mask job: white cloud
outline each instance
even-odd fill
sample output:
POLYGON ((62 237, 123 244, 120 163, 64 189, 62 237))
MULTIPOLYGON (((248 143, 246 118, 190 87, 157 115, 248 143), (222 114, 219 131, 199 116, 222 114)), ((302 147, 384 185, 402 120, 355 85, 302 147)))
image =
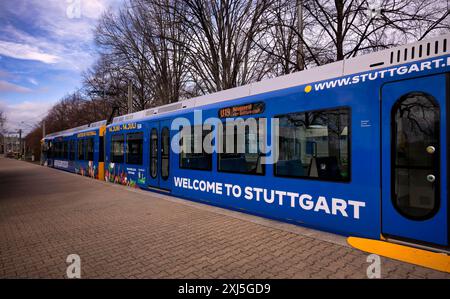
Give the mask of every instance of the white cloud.
POLYGON ((39 85, 36 79, 32 78, 28 78, 28 81, 32 84, 36 86, 39 85))
POLYGON ((36 0, 18 0, 13 4, 0 4, 0 9, 4 9, 7 15, 11 15, 25 21, 29 26, 25 28, 14 27, 7 23, 0 28, 0 55, 6 56, 18 59, 36 60, 59 68, 79 70, 86 68, 95 60, 95 54, 92 50, 93 46, 93 33, 98 19, 108 7, 121 2, 123 0, 50 0, 46 1, 36 0), (80 18, 73 18, 68 15, 68 8, 79 1, 81 14, 80 18), (36 28, 40 31, 35 32, 36 28))
POLYGON ((31 89, 21 86, 11 83, 6 81, 0 80, 0 92, 7 92, 24 93, 28 93, 32 91, 31 89))
POLYGON ((6 126, 7 130, 15 130, 22 129, 25 133, 31 130, 31 126, 38 123, 43 118, 55 102, 41 101, 32 102, 30 101, 25 101, 15 104, 9 104, 4 101, 0 100, 0 110, 4 111, 6 115, 6 126))
POLYGON ((101 15, 108 7, 111 4, 118 1, 97 0, 84 0, 82 1, 81 2, 81 14, 87 18, 98 19, 101 15))
POLYGON ((36 47, 26 44, 16 43, 12 42, 0 41, 0 55, 2 55, 18 59, 32 60, 39 61, 50 64, 57 63, 60 59, 58 56, 44 53, 36 47))

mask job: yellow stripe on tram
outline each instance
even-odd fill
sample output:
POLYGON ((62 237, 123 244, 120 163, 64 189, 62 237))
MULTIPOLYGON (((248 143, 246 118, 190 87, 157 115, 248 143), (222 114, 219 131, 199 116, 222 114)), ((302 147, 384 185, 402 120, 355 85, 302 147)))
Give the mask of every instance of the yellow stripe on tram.
POLYGON ((437 253, 402 245, 392 243, 384 241, 353 237, 348 237, 347 242, 354 248, 367 252, 376 254, 393 259, 441 271, 450 273, 450 256, 443 253, 437 253))
POLYGON ((104 162, 99 162, 98 171, 98 178, 96 179, 104 181, 105 174, 104 167, 104 162))
MULTIPOLYGON (((97 179, 104 181, 105 175, 105 167, 104 162, 99 162, 98 167, 98 177, 97 179)), ((104 137, 106 132, 106 126, 101 126, 99 129, 99 135, 100 137, 104 137)), ((105 146, 105 142, 104 140, 103 146, 105 146)))

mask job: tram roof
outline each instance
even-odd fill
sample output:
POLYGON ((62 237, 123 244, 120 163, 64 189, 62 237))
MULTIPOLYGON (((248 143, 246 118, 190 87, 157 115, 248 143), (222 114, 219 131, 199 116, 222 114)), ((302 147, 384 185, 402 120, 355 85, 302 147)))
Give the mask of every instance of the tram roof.
POLYGON ((88 124, 73 128, 53 133, 46 135, 44 139, 60 137, 70 136, 76 133, 91 131, 97 129, 102 126, 106 125, 107 121, 105 120, 101 120, 103 121, 100 121, 88 124))

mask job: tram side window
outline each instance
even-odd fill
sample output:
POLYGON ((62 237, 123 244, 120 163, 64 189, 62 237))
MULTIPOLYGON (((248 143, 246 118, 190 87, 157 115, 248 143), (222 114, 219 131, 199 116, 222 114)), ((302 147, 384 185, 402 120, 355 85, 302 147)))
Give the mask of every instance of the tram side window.
POLYGON ((111 162, 116 163, 123 163, 124 161, 124 136, 122 135, 113 135, 111 138, 111 162))
POLYGON ((53 144, 53 158, 58 158, 58 144, 59 143, 55 142, 53 144))
POLYGON ((55 156, 59 159, 62 158, 62 144, 61 142, 57 142, 56 145, 57 155, 55 156))
POLYGON ((321 180, 338 181, 350 181, 350 159, 349 155, 350 125, 350 108, 334 109, 306 112, 294 113, 278 116, 280 129, 279 138, 279 155, 278 160, 275 166, 275 176, 306 178, 313 178, 321 180))
POLYGON ((94 139, 92 138, 87 138, 89 139, 85 139, 86 149, 86 160, 91 161, 95 160, 94 159, 94 139))
POLYGON ((75 160, 75 141, 73 140, 72 139, 69 143, 70 148, 69 149, 69 160, 71 161, 75 160))
POLYGON ((158 170, 158 133, 155 127, 151 130, 150 141, 150 174, 153 179, 157 178, 158 170))
POLYGON ((170 131, 168 127, 164 127, 161 131, 161 141, 160 145, 161 159, 161 178, 166 181, 169 177, 170 147, 170 131))
POLYGON ((137 133, 133 133, 127 134, 126 160, 126 163, 129 164, 138 165, 142 165, 143 159, 143 134, 144 133, 141 132, 137 133))
POLYGON ((54 142, 53 145, 53 156, 54 158, 58 158, 58 142, 54 142))
POLYGON ((48 158, 54 158, 54 144, 51 142, 49 142, 48 149, 48 158))
POLYGON ((78 140, 78 160, 80 160, 80 161, 84 160, 84 151, 83 140, 78 140))
POLYGON ((202 126, 196 127, 192 126, 190 127, 186 127, 182 129, 181 147, 180 160, 180 168, 186 169, 205 170, 212 170, 212 154, 206 152, 203 145, 207 136, 211 133, 211 129, 207 130, 205 129, 201 130, 202 126), (196 129, 200 131, 197 137, 195 133, 196 129))
POLYGON ((66 141, 64 142, 63 143, 63 159, 68 159, 68 142, 66 141))
POLYGON ((245 124, 243 123, 230 126, 231 125, 223 125, 223 146, 222 153, 219 153, 218 166, 218 170, 224 172, 255 174, 264 174, 265 171, 264 166, 261 162, 262 155, 259 146, 259 132, 260 128, 257 119, 253 124, 252 122, 245 124))
POLYGON ((99 141, 99 162, 104 162, 104 137, 102 136, 100 136, 99 141))
POLYGON ((53 145, 53 156, 54 158, 58 158, 59 153, 58 152, 59 148, 58 150, 58 142, 55 142, 53 145))

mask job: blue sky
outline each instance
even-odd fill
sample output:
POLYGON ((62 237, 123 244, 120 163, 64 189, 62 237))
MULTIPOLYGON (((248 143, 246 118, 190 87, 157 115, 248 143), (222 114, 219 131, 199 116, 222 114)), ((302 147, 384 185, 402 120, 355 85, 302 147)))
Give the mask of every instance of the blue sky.
POLYGON ((104 11, 111 7, 113 9, 119 5, 122 0, 1 0, 0 5, 0 109, 6 112, 8 129, 12 131, 21 128, 25 130, 40 120, 46 113, 51 106, 65 95, 75 90, 81 86, 82 72, 94 62, 96 57, 95 46, 93 42, 93 33, 98 19, 104 11), (25 120, 25 124, 20 123, 25 120))

